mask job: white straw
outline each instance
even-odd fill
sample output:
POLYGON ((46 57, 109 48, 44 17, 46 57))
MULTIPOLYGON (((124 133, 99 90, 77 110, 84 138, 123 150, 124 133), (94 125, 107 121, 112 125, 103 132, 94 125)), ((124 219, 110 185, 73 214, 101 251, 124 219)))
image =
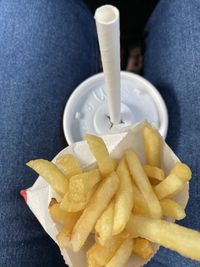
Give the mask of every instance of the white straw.
POLYGON ((117 8, 111 5, 106 5, 97 9, 95 13, 95 17, 98 37, 100 49, 103 68, 105 79, 107 96, 108 108, 111 122, 114 124, 120 123, 120 107, 121 103, 120 88, 120 43, 119 20, 119 12, 117 8))

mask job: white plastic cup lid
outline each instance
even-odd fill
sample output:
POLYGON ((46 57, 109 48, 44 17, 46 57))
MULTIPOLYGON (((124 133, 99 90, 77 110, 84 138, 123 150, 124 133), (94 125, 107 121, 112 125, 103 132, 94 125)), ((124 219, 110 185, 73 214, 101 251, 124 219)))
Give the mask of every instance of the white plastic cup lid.
MULTIPOLYGON (((106 134, 112 131, 113 126, 110 121, 106 100, 105 82, 103 73, 99 73, 89 78, 83 82, 74 90, 65 106, 63 118, 63 124, 64 134, 68 144, 83 140, 84 138, 84 134, 88 133, 100 135, 106 134)), ((168 115, 165 103, 162 97, 158 91, 150 82, 138 75, 128 72, 121 71, 121 121, 117 128, 126 127, 146 120, 159 130, 160 134, 165 138, 167 134, 168 126, 168 115)))

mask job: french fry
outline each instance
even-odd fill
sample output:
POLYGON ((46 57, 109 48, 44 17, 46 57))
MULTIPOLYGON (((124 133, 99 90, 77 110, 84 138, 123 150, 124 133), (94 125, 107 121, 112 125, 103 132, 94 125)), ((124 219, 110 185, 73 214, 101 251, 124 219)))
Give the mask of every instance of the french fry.
POLYGON ((101 216, 98 220, 95 226, 95 236, 97 241, 103 246, 105 246, 107 241, 112 237, 113 224, 114 208, 114 200, 112 200, 109 205, 104 211, 101 216))
POLYGON ((87 267, 100 267, 97 263, 93 257, 90 257, 88 261, 88 263, 87 267))
POLYGON ((88 134, 86 134, 85 137, 92 153, 96 159, 98 166, 102 175, 105 176, 109 175, 109 174, 115 170, 116 165, 115 161, 110 158, 109 153, 103 140, 103 139, 94 135, 88 134))
POLYGON ((164 220, 158 220, 138 215, 131 215, 128 223, 126 229, 131 235, 132 230, 134 235, 136 230, 138 234, 141 237, 175 251, 184 256, 194 260, 200 260, 200 233, 196 231, 164 220))
POLYGON ((172 174, 170 175, 164 179, 164 180, 154 187, 154 190, 159 200, 170 197, 176 194, 182 190, 186 184, 186 182, 185 182, 175 175, 172 174))
POLYGON ((147 260, 148 259, 153 255, 154 251, 152 244, 147 240, 142 238, 138 238, 134 239, 133 247, 133 251, 135 255, 136 255, 144 260, 147 260))
POLYGON ((185 218, 186 215, 184 210, 181 205, 180 205, 174 201, 170 199, 164 199, 160 201, 163 212, 164 215, 167 216, 174 218, 176 220, 180 220, 184 218, 185 218))
POLYGON ((122 158, 116 171, 119 177, 119 187, 115 197, 114 213, 113 226, 113 235, 119 234, 125 227, 127 223, 131 213, 133 206, 133 190, 131 177, 126 163, 125 158, 122 158))
POLYGON ((144 129, 143 133, 144 145, 145 156, 147 164, 150 165, 155 166, 160 168, 161 166, 161 154, 162 142, 161 137, 157 130, 153 128, 149 125, 150 126, 145 126, 144 129))
POLYGON ((123 267, 128 261, 132 253, 133 243, 133 239, 127 239, 123 241, 123 242, 114 255, 108 263, 107 265, 106 263, 106 267, 123 267))
POLYGON ((156 179, 156 180, 160 181, 164 180, 165 176, 164 175, 164 171, 162 169, 155 166, 147 165, 143 165, 143 168, 147 176, 150 178, 156 179))
POLYGON ((128 150, 126 153, 126 158, 130 172, 133 178, 134 182, 135 182, 147 203, 148 208, 152 218, 161 218, 162 216, 162 210, 159 202, 153 190, 148 178, 145 173, 139 160, 136 154, 133 150, 128 150))
POLYGON ((190 180, 192 178, 192 174, 191 170, 186 164, 179 162, 177 162, 172 169, 171 168, 170 174, 174 174, 175 175, 181 179, 186 182, 190 180))
POLYGON ((72 235, 71 241, 73 249, 75 252, 80 250, 84 244, 98 219, 116 192, 118 188, 119 184, 119 179, 116 173, 114 172, 102 181, 99 187, 94 194, 90 200, 87 206, 83 212, 81 216, 77 222, 73 230, 72 235))
POLYGON ((87 255, 88 266, 94 267, 93 266, 97 267, 104 266, 108 263, 122 243, 124 239, 123 235, 123 231, 121 234, 114 236, 110 239, 107 241, 106 246, 102 246, 101 244, 97 243, 96 243, 88 250, 87 255))
POLYGON ((64 211, 60 208, 60 204, 54 199, 51 200, 49 207, 49 212, 53 220, 56 221, 56 222, 66 226, 67 227, 72 230, 73 227, 76 222, 80 216, 81 214, 81 212, 73 213, 71 213, 64 211))
POLYGON ((60 204, 60 208, 64 210, 65 211, 74 213, 72 212, 75 212, 82 211, 86 206, 88 202, 96 190, 98 185, 97 183, 92 189, 88 192, 87 199, 86 201, 79 201, 77 202, 70 198, 69 193, 69 192, 65 194, 65 195, 62 200, 60 204))
POLYGON ((70 213, 63 211, 60 207, 59 203, 54 199, 52 199, 49 205, 49 212, 51 216, 54 221, 63 225, 65 225, 60 229, 56 238, 60 247, 62 248, 66 247, 70 247, 70 236, 74 226, 76 223, 81 214, 81 212, 74 213, 70 213))
POLYGON ((69 181, 69 198, 74 201, 77 202, 87 202, 89 193, 94 186, 101 180, 100 172, 96 169, 94 170, 93 170, 76 175, 71 177, 69 181))
POLYGON ((64 225, 59 231, 56 237, 59 247, 63 249, 64 248, 68 247, 71 248, 70 238, 71 236, 72 229, 69 229, 67 225, 64 225))
POLYGON ((62 200, 60 205, 61 209, 62 209, 69 212, 76 212, 84 209, 85 208, 87 203, 92 195, 95 191, 96 190, 96 186, 95 186, 101 179, 100 172, 97 170, 90 170, 92 171, 85 172, 71 177, 69 181, 69 189, 62 200))
POLYGON ((143 196, 137 187, 133 184, 133 191, 134 201, 133 212, 134 214, 138 214, 148 216, 150 216, 149 210, 147 204, 147 203, 144 198, 143 196))
POLYGON ((62 196, 68 191, 68 180, 66 176, 60 171, 56 165, 51 162, 48 161, 43 159, 35 159, 37 160, 32 160, 25 164, 28 166, 38 173, 41 176, 47 181, 54 190, 62 196))
POLYGON ((67 155, 62 155, 57 158, 56 160, 56 164, 58 167, 64 174, 67 178, 69 178, 75 175, 82 173, 82 171, 77 161, 74 156, 70 154, 65 154, 67 155))

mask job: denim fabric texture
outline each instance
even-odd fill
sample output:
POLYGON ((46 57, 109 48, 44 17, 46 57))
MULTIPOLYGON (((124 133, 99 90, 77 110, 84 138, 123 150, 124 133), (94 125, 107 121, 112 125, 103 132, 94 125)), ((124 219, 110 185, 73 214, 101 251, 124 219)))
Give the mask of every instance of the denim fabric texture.
POLYGON ((93 17, 81 1, 63 0, 1 0, 0 5, 0 135, 0 229, 0 267, 41 267, 45 266, 52 267, 65 266, 59 250, 51 239, 44 231, 22 199, 19 194, 20 190, 31 186, 38 177, 24 164, 31 159, 40 158, 51 159, 62 149, 67 145, 62 131, 62 116, 65 104, 69 96, 75 87, 86 78, 97 72, 98 67, 97 40, 93 17))
MULTIPOLYGON (((200 121, 200 57, 200 34, 199 30, 200 24, 200 2, 197 0, 166 0, 159 3, 149 21, 146 28, 145 52, 144 61, 144 76, 156 86, 159 90, 166 102, 169 114, 169 128, 166 141, 184 163, 188 163, 193 172, 193 177, 190 183, 190 199, 186 211, 187 217, 178 223, 200 231, 200 161, 199 157, 200 153, 200 121)), ((200 266, 200 263, 183 258, 176 253, 162 248, 148 266, 155 267, 165 266, 170 267, 192 267, 200 266)))
MULTIPOLYGON (((4 267, 60 267, 65 265, 58 249, 52 240, 47 235, 19 195, 19 191, 32 185, 38 176, 24 165, 29 159, 40 158, 52 159, 66 144, 63 134, 62 125, 62 115, 65 104, 69 96, 75 87, 86 78, 98 71, 98 47, 95 26, 92 14, 87 9, 81 0, 0 0, 0 7, 0 146, 1 150, 0 157, 0 266, 4 267)), ((193 179, 190 184, 190 201, 187 208, 187 218, 181 221, 180 224, 200 230, 200 191, 199 170, 200 102, 199 88, 200 80, 200 37, 199 33, 200 21, 200 4, 198 0, 161 0, 151 17, 146 28, 144 74, 160 91, 166 101, 169 113, 169 130, 167 138, 167 142, 181 159, 190 165, 193 171, 193 179)), ((147 266, 156 267, 187 267, 200 266, 199 263, 186 259, 162 247, 159 252, 147 266)))

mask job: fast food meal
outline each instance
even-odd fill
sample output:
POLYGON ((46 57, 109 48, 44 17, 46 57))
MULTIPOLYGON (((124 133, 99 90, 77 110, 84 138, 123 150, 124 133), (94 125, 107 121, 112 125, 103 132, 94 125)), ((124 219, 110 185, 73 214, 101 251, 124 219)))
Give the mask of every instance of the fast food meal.
POLYGON ((104 141, 99 137, 90 134, 86 134, 86 141, 97 163, 94 168, 84 169, 80 166, 77 159, 71 154, 59 156, 54 163, 41 159, 32 160, 26 164, 44 178, 59 196, 59 200, 52 199, 48 208, 51 217, 59 226, 57 237, 57 242, 62 249, 66 247, 77 253, 83 249, 87 242, 89 236, 93 236, 93 243, 88 249, 86 254, 88 267, 122 267, 126 265, 131 257, 135 255, 143 260, 149 260, 155 252, 154 243, 173 250, 186 257, 200 261, 200 233, 194 230, 183 227, 167 220, 168 216, 173 220, 181 220, 186 216, 184 208, 176 200, 176 195, 182 191, 192 177, 191 169, 185 164, 178 162, 166 172, 163 151, 163 140, 157 131, 147 123, 143 130, 144 160, 133 148, 127 149, 121 158, 117 160, 111 157, 104 141))

